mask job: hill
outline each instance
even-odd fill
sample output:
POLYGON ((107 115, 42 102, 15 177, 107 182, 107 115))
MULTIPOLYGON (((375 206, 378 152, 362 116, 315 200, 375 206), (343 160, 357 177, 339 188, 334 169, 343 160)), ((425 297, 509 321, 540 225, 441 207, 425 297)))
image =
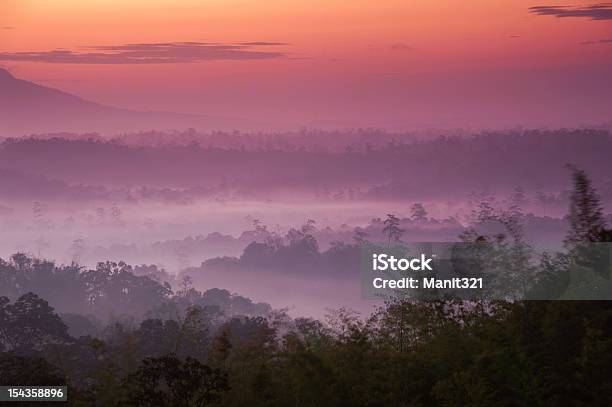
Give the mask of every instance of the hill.
POLYGON ((167 112, 127 110, 99 104, 59 90, 16 78, 5 69, 0 68, 0 137, 12 137, 35 133, 72 132, 95 132, 110 134, 119 132, 158 129, 179 129, 194 128, 200 130, 227 130, 256 129, 261 126, 246 120, 167 112))

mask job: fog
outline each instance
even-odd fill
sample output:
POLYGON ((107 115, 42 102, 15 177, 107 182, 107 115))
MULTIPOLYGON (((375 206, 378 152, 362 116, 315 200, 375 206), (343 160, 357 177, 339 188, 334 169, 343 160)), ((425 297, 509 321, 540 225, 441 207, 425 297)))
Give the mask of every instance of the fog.
POLYGON ((66 265, 74 263, 93 269, 99 261, 125 262, 132 265, 153 265, 171 275, 174 289, 183 275, 190 275, 198 289, 223 288, 299 315, 322 317, 328 309, 347 307, 367 312, 374 304, 361 300, 357 276, 331 267, 323 272, 279 267, 254 271, 245 257, 248 245, 272 238, 289 245, 294 231, 303 230, 316 241, 315 251, 323 257, 340 243, 353 244, 359 229, 372 241, 385 241, 383 220, 391 213, 400 219, 403 241, 454 241, 473 224, 480 210, 510 211, 519 217, 527 239, 535 246, 546 247, 561 241, 566 229, 569 181, 567 163, 589 170, 606 204, 612 200, 612 180, 607 170, 612 141, 606 130, 575 130, 504 132, 418 139, 414 135, 363 130, 331 133, 314 131, 289 134, 201 134, 195 131, 123 134, 111 140, 92 135, 43 135, 5 140, 0 146, 0 257, 7 259, 18 251, 66 265), (204 265, 209 261, 226 258, 241 259, 240 268, 229 270, 204 265))

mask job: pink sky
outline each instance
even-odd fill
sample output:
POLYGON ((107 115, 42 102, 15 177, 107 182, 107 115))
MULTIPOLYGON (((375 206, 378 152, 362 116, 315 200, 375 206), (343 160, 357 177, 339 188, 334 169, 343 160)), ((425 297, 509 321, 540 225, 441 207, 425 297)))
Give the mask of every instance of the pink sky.
POLYGON ((568 7, 531 9, 552 3, 515 0, 491 1, 455 1, 355 0, 351 1, 151 0, 143 1, 95 0, 85 1, 3 0, 0 6, 0 63, 18 77, 61 89, 98 102, 121 107, 196 113, 253 119, 276 126, 295 126, 321 122, 347 126, 364 125, 415 128, 538 126, 557 126, 610 121, 612 117, 612 10, 609 6, 592 7, 587 3, 567 2, 568 7))

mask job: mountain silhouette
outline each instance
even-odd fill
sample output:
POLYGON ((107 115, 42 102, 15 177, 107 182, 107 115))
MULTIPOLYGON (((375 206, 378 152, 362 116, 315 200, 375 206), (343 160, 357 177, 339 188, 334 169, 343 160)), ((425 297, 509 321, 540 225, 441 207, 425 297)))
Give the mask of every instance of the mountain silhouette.
POLYGON ((246 120, 167 112, 127 110, 99 104, 59 90, 16 78, 5 69, 0 68, 0 137, 11 137, 37 133, 76 132, 98 132, 104 134, 110 134, 118 132, 159 129, 160 130, 194 128, 200 130, 240 130, 261 128, 261 125, 246 120))

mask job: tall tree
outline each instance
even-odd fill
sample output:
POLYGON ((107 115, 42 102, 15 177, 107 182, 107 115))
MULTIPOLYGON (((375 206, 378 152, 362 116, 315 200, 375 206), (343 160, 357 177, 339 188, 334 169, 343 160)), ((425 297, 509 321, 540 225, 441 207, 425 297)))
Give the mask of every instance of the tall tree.
POLYGON ((399 227, 401 221, 395 215, 391 214, 387 214, 387 218, 384 222, 385 227, 383 229, 383 233, 388 236, 388 246, 390 246, 392 241, 395 242, 399 242, 404 232, 404 230, 399 227))
POLYGON ((364 229, 360 227, 356 227, 354 230, 353 240, 357 245, 362 246, 368 244, 368 239, 367 241, 368 234, 364 229))
POLYGON ((411 220, 419 222, 426 221, 428 213, 424 206, 420 203, 415 203, 411 208, 411 220))
POLYGON ((603 214, 599 196, 585 172, 572 166, 568 166, 572 172, 573 184, 573 190, 570 198, 569 219, 570 227, 564 243, 571 245, 580 242, 597 242, 602 240, 602 235, 605 230, 605 220, 603 214))

